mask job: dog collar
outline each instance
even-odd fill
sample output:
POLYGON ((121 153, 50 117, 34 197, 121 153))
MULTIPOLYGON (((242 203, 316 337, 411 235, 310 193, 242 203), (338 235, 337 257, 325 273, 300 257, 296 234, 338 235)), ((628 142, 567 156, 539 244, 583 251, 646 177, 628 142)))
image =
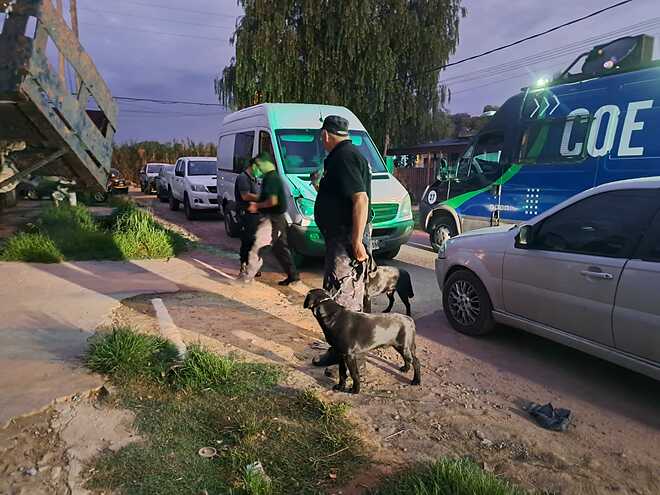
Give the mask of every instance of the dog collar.
POLYGON ((330 297, 325 297, 327 298, 322 299, 312 306, 310 306, 310 309, 314 309, 319 306, 323 303, 329 301, 334 301, 334 298, 330 297))

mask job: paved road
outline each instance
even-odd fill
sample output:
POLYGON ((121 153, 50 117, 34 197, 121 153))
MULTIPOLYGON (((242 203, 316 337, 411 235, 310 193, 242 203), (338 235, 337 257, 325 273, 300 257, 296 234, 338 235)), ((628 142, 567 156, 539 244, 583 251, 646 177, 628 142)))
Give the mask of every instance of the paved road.
MULTIPOLYGON (((412 306, 419 334, 445 349, 449 349, 461 358, 453 362, 454 377, 475 386, 498 389, 511 397, 513 407, 520 407, 515 401, 553 402, 559 405, 577 410, 585 421, 590 421, 612 437, 612 441, 631 442, 660 442, 660 418, 659 411, 660 384, 640 375, 538 337, 504 327, 489 338, 475 339, 458 334, 450 328, 441 309, 440 295, 433 267, 435 255, 428 244, 428 239, 423 232, 416 232, 410 242, 391 263, 409 271, 413 279, 415 294, 412 306)), ((223 224, 217 215, 191 222, 186 221, 183 212, 171 212, 165 203, 144 195, 132 193, 137 200, 150 207, 164 219, 183 226, 206 243, 227 251, 236 252, 239 242, 225 235, 223 224)), ((307 285, 320 286, 322 268, 320 262, 312 262, 303 270, 302 276, 307 285)), ((281 274, 264 274, 265 281, 269 283, 279 278, 281 274)), ((375 304, 376 309, 385 307, 386 299, 383 295, 375 304)), ((403 305, 397 301, 394 310, 403 311, 403 305)))

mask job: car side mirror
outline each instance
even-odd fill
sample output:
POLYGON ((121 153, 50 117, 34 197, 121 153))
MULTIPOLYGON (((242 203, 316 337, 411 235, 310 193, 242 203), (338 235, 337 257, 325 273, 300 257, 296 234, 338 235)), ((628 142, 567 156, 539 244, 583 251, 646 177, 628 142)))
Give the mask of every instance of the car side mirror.
POLYGON ((533 225, 523 225, 516 236, 515 241, 515 247, 522 249, 528 249, 531 247, 533 240, 533 225))

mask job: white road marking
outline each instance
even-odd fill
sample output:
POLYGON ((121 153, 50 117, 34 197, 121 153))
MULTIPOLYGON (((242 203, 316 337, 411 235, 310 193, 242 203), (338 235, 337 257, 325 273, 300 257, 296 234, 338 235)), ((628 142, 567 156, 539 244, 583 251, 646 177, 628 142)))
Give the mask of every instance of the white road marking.
POLYGON ((236 277, 235 277, 224 272, 202 261, 195 258, 192 258, 193 260, 208 269, 215 272, 228 279, 232 280, 236 280, 236 277))
POLYGON ((176 325, 173 321, 168 311, 163 302, 160 298, 151 299, 151 302, 154 307, 159 324, 159 329, 162 337, 172 342, 177 349, 180 358, 184 358, 187 352, 186 346, 176 325))

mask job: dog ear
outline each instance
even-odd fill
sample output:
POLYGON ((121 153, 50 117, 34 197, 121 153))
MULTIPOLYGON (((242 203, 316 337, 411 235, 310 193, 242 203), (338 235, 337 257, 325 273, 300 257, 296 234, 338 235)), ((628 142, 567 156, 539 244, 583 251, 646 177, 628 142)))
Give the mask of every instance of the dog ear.
POLYGON ((310 299, 312 295, 310 291, 306 297, 303 305, 304 309, 309 309, 310 305, 310 299))

